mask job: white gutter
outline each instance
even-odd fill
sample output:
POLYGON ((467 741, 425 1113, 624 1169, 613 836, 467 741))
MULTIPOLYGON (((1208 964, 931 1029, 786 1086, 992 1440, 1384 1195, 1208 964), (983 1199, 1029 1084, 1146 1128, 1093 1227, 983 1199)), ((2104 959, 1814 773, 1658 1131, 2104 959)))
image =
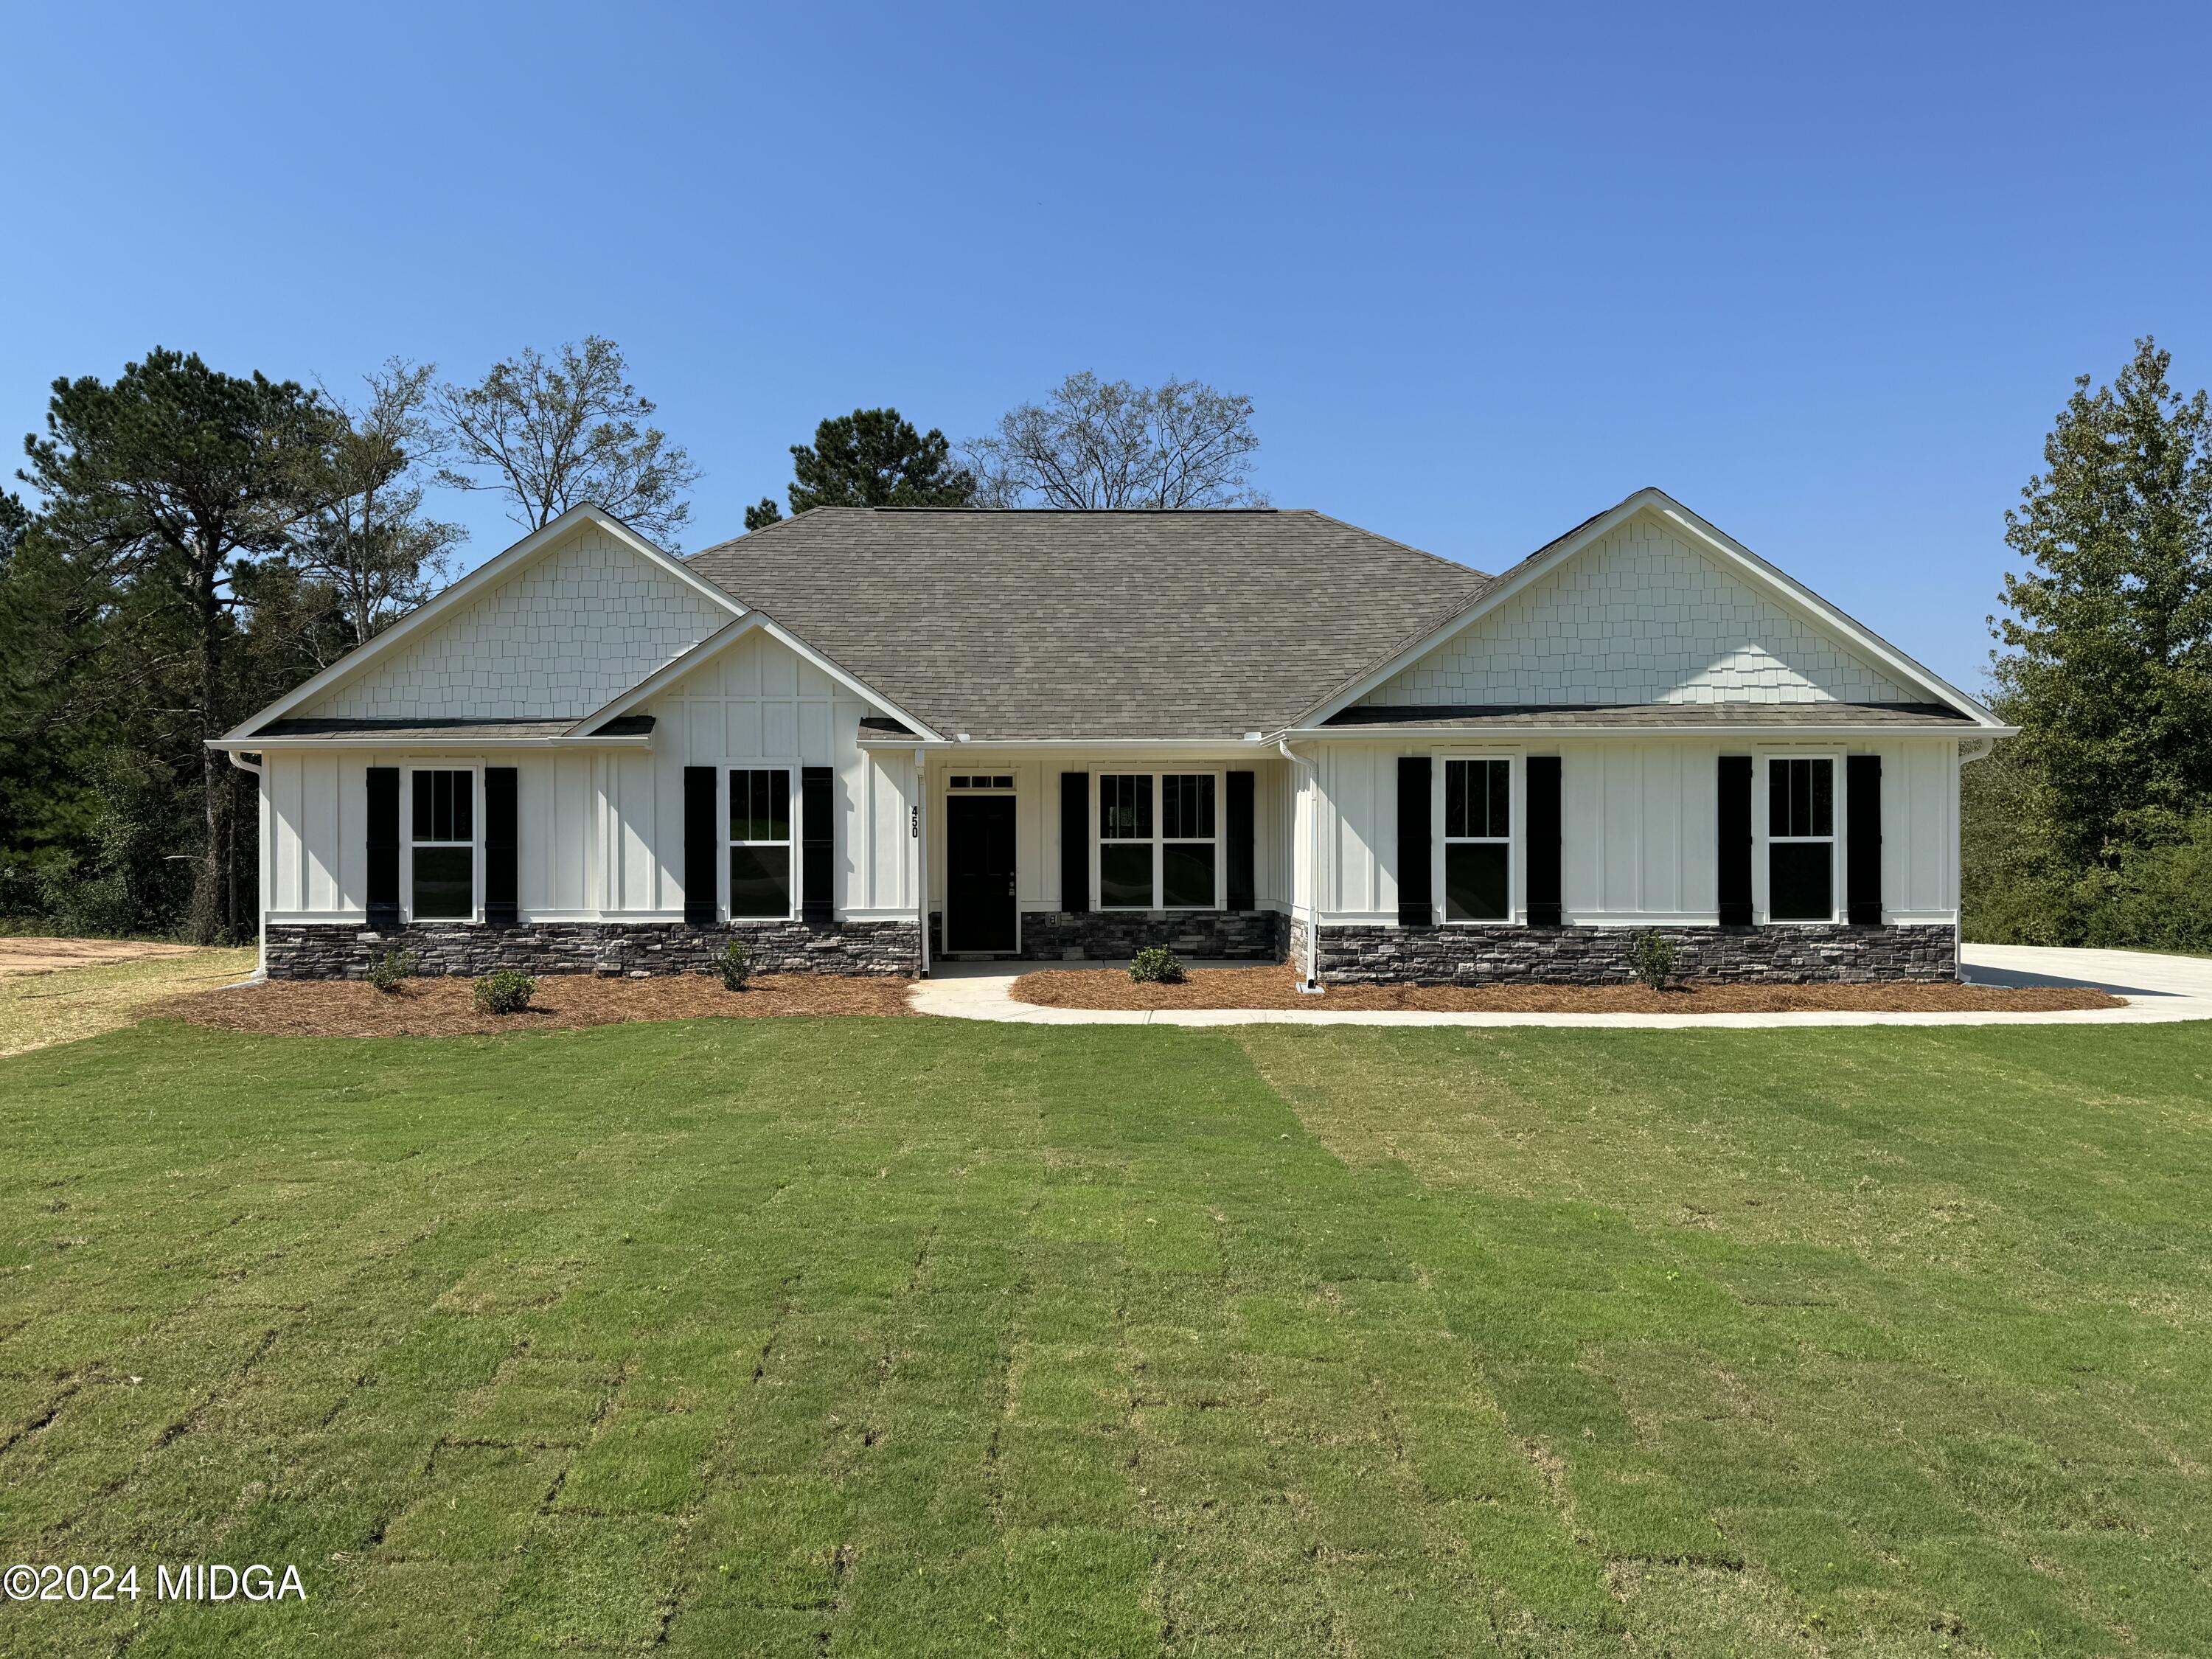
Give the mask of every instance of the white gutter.
POLYGON ((1285 738, 1278 738, 1278 748, 1285 758, 1304 769, 1312 785, 1309 807, 1309 860, 1308 947, 1306 975, 1298 988, 1304 994, 1321 994, 1323 988, 1318 979, 1318 895, 1320 868, 1319 821, 1320 797, 1317 769, 1311 761, 1293 753, 1285 738))
POLYGON ((1510 743, 1533 738, 1638 738, 1656 735, 1767 740, 1778 743, 1829 738, 1885 738, 1919 737, 2001 738, 2018 735, 2018 727, 1982 726, 1962 721, 1929 726, 1856 724, 1784 726, 1773 724, 1513 725, 1431 723, 1415 726, 1359 725, 1292 728, 1281 734, 1284 738, 1347 739, 1438 738, 1510 743))
POLYGON ((928 865, 926 833, 928 799, 927 785, 927 749, 921 744, 913 748, 915 772, 915 800, 911 805, 916 874, 919 979, 927 980, 930 977, 928 927, 928 865))
POLYGON ((271 867, 268 839, 265 768, 262 761, 246 761, 244 751, 234 749, 226 750, 231 766, 257 777, 257 863, 256 883, 258 902, 257 964, 252 981, 259 982, 266 981, 267 921, 270 907, 268 872, 271 867))
POLYGON ((517 738, 375 736, 335 738, 252 738, 205 740, 205 747, 236 753, 275 750, 312 753, 340 749, 421 751, 442 750, 465 752, 494 750, 531 750, 555 747, 648 749, 652 744, 652 737, 568 737, 517 738))

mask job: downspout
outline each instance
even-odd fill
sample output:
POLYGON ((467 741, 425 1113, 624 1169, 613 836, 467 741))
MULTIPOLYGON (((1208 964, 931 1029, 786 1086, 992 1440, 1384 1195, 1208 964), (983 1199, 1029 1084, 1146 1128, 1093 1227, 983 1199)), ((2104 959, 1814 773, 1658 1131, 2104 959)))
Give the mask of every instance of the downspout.
POLYGON ((258 903, 257 940, 257 965, 252 978, 255 982, 266 981, 267 923, 270 865, 267 817, 267 776, 262 760, 246 761, 240 750, 225 750, 232 765, 257 777, 257 866, 256 880, 258 903))
POLYGON ((1309 813, 1308 903, 1307 907, 1308 938, 1306 974, 1298 988, 1304 994, 1322 994, 1323 988, 1318 978, 1318 899, 1320 869, 1319 817, 1320 801, 1317 769, 1312 762, 1292 752, 1285 738, 1278 738, 1278 748, 1285 758, 1305 770, 1311 785, 1309 813))
MULTIPOLYGON (((1965 982, 1963 959, 1963 872, 1958 867, 1960 849, 1962 844, 1962 823, 1954 821, 1954 880, 1959 885, 1954 893, 1954 979, 1965 982)), ((1994 752, 1996 738, 1961 738, 1957 746, 1957 763, 1954 772, 1954 814, 1958 809, 1960 793, 1957 787, 1958 774, 1967 764, 1987 757, 1994 752)))
POLYGON ((913 841, 915 848, 919 978, 926 981, 931 976, 928 931, 928 866, 926 836, 928 796, 926 780, 927 750, 918 748, 913 751, 915 798, 909 807, 913 816, 913 841))

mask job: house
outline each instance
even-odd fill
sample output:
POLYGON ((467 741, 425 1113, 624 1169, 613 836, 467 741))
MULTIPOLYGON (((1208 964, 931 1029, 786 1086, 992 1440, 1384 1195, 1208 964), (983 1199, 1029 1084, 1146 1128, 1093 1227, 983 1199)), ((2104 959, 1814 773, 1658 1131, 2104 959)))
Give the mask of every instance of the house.
POLYGON ((1113 958, 1158 941, 1188 955, 1294 960, 1310 981, 1624 978, 1632 939, 1660 929, 1693 975, 1789 980, 1953 977, 1956 962, 1959 769, 2009 732, 1986 709, 1664 494, 1644 489, 1492 577, 1306 510, 1073 513, 822 508, 680 560, 589 506, 535 532, 217 742, 259 778, 263 970, 273 978, 361 975, 383 950, 416 950, 427 972, 700 972, 735 934, 768 969, 912 975, 946 955, 1113 958))

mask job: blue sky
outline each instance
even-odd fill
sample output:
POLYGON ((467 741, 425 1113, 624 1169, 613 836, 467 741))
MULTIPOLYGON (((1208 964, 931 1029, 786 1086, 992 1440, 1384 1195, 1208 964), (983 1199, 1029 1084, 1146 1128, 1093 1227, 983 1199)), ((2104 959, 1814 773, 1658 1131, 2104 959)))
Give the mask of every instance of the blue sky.
MULTIPOLYGON (((618 340, 665 428, 706 467, 687 547, 738 532, 742 506, 788 482, 787 449, 826 414, 887 403, 960 439, 1079 368, 1140 380, 1192 375, 1255 398, 1267 491, 1492 570, 1640 485, 1657 483, 1945 674, 1979 684, 2011 505, 2077 372, 2107 379, 2146 331, 2172 349, 2185 386, 2212 381, 2212 149, 2199 107, 2212 9, 2185 8, 890 7, 521 8, 18 8, 0 130, 14 162, 0 287, 0 429, 31 430, 56 374, 112 374, 155 343, 339 388, 395 352, 473 378, 496 356, 598 331, 618 340)), ((442 504, 473 526, 472 561, 512 538, 489 496, 442 504)))

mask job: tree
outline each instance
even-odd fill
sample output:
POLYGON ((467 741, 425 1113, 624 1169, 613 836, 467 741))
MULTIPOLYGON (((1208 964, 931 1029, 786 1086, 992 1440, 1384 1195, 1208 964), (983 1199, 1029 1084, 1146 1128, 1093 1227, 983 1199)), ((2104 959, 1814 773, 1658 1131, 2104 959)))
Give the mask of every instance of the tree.
MULTIPOLYGON (((45 437, 27 436, 26 479, 45 497, 38 535, 53 545, 55 589, 74 593, 76 616, 100 620, 106 636, 143 639, 146 662, 165 672, 179 663, 199 779, 202 842, 192 902, 193 930, 199 938, 237 937, 240 915, 234 842, 228 840, 230 768, 200 741, 228 729, 235 709, 234 652, 245 601, 234 583, 257 556, 281 558, 293 548, 301 523, 328 503, 336 487, 331 459, 345 422, 297 383, 234 377, 210 369, 198 356, 158 348, 107 385, 93 377, 53 382, 45 437)), ((129 689, 139 699, 161 696, 163 688, 143 683, 129 689)))
POLYGON ((514 503, 513 520, 533 532, 582 502, 591 501, 673 550, 690 509, 681 495, 701 475, 683 449, 656 428, 641 425, 656 409, 629 383, 623 354, 612 341, 588 335, 580 345, 563 344, 551 362, 532 348, 494 365, 477 386, 441 386, 431 398, 432 410, 441 422, 458 465, 440 469, 438 481, 456 489, 499 489, 514 503))
POLYGON ((2212 806, 2212 414, 2203 390, 2185 399, 2168 385, 2169 356, 2146 337, 2109 387, 2082 376, 2044 446, 2045 470, 2027 482, 2020 509, 2007 514, 2007 541, 2029 567, 2004 579, 2003 604, 2010 614, 1992 624, 2008 652, 1994 662, 2002 709, 2021 729, 2014 758, 2032 783, 2033 835, 2074 871, 2118 868, 2126 851, 2183 838, 2190 816, 2212 806))
POLYGON ((967 507, 973 499, 977 482, 972 473, 952 464, 950 444, 940 429, 921 434, 894 408, 879 408, 827 418, 818 424, 812 446, 791 446, 794 477, 787 495, 794 514, 818 506, 967 507))
POLYGON ((451 550, 467 536, 464 527, 422 516, 428 469, 441 453, 441 432, 427 412, 434 365, 415 365, 396 357, 364 378, 370 392, 367 403, 356 408, 325 393, 326 401, 345 419, 346 428, 336 441, 332 459, 340 495, 311 517, 296 557, 302 573, 334 588, 347 628, 335 644, 340 652, 368 639, 444 585, 451 550))
POLYGON ((4 574, 15 551, 30 526, 31 515, 17 495, 0 489, 0 576, 4 574))
POLYGON ((1002 416, 998 434, 970 441, 965 453, 981 479, 979 493, 985 504, 1003 507, 1037 505, 1066 509, 1216 507, 1265 504, 1266 497, 1249 487, 1252 457, 1260 447, 1251 426, 1252 400, 1199 382, 1171 380, 1157 387, 1137 387, 1124 380, 1104 382, 1088 371, 1068 376, 1043 404, 1024 404, 1002 416))

